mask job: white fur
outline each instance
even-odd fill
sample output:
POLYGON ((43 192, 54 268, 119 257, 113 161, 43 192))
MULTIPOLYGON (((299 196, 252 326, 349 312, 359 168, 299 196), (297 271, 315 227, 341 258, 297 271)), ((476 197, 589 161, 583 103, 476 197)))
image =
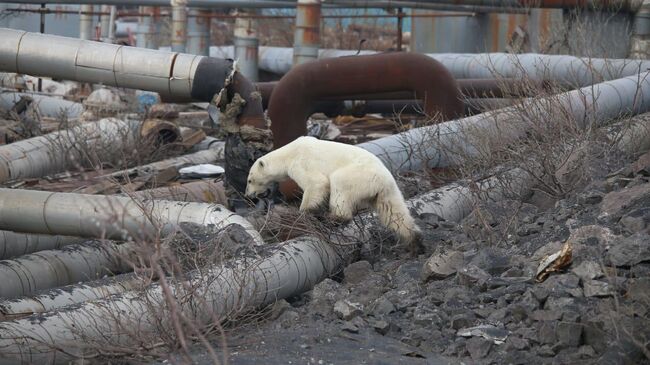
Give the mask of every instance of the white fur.
POLYGON ((292 142, 259 158, 253 165, 249 173, 246 195, 251 197, 265 192, 270 184, 290 178, 294 180, 304 192, 300 208, 301 211, 313 210, 329 199, 330 214, 339 219, 347 221, 352 219, 354 214, 361 208, 374 207, 382 223, 396 233, 403 242, 410 243, 420 236, 420 231, 410 214, 400 191, 391 173, 375 155, 359 147, 342 143, 320 140, 313 137, 300 137, 292 142))

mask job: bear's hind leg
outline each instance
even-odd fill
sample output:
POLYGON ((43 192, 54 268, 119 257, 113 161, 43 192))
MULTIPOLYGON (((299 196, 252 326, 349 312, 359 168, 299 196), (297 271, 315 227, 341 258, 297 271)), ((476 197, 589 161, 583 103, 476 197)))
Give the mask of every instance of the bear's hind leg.
POLYGON ((329 206, 330 208, 330 219, 340 222, 346 222, 352 220, 355 212, 355 202, 344 187, 336 184, 332 184, 331 189, 329 206))

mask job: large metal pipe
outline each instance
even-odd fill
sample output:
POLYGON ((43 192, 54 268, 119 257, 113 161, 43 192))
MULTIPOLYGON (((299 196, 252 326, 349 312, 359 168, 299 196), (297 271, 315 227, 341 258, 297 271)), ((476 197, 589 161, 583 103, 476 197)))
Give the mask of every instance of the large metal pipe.
POLYGON ((157 92, 165 101, 210 101, 214 95, 226 86, 233 92, 237 92, 247 100, 244 111, 254 108, 256 103, 261 107, 261 103, 250 98, 251 89, 247 92, 236 89, 250 83, 244 78, 225 86, 226 80, 232 73, 232 61, 187 54, 144 49, 57 36, 0 28, 0 71, 16 72, 36 76, 45 76, 91 83, 101 83, 111 86, 130 88, 157 92))
POLYGON ((411 91, 416 99, 424 100, 424 111, 428 116, 433 117, 438 114, 445 119, 455 118, 463 114, 462 98, 456 81, 441 64, 422 55, 410 53, 387 53, 365 56, 325 59, 296 66, 279 81, 274 89, 269 102, 268 115, 271 121, 275 149, 283 146, 306 133, 306 120, 313 112, 313 105, 318 100, 336 96, 342 92, 350 94, 382 93, 400 91, 411 91))
POLYGON ((160 233, 164 236, 176 232, 180 223, 192 223, 217 229, 223 229, 231 225, 237 225, 244 229, 250 237, 250 243, 259 244, 263 242, 261 236, 247 220, 233 213, 220 205, 188 202, 184 203, 163 200, 143 201, 135 200, 129 197, 109 196, 10 189, 0 189, 0 229, 27 233, 76 236, 80 237, 125 240, 130 238, 142 240, 155 239, 160 233))
MULTIPOLYGON (((543 82, 525 81, 527 80, 503 78, 504 79, 458 79, 456 81, 464 98, 498 98, 535 96, 549 85, 543 82)), ((347 100, 407 100, 411 101, 415 100, 415 94, 411 91, 396 91, 398 92, 355 94, 350 94, 346 92, 342 92, 338 95, 328 96, 322 100, 338 101, 347 100)), ((277 80, 272 82, 259 82, 255 84, 261 95, 264 108, 267 108, 270 99, 274 89, 278 84, 277 80)))
POLYGON ((257 31, 257 21, 253 18, 238 17, 235 21, 234 36, 234 58, 237 60, 240 72, 247 78, 252 81, 257 81, 259 72, 258 69, 258 53, 259 41, 257 31))
POLYGON ((187 53, 206 56, 209 56, 210 30, 210 11, 195 9, 191 9, 188 11, 187 32, 187 53))
POLYGON ((23 256, 13 259, 0 261, 0 278, 3 283, 0 287, 0 298, 10 299, 33 294, 38 291, 90 280, 95 280, 107 275, 129 272, 133 270, 129 262, 136 258, 134 244, 119 244, 108 241, 102 242, 88 242, 55 250, 43 251, 23 256))
POLYGON ((173 5, 172 9, 171 48, 172 52, 178 52, 182 53, 186 52, 187 28, 187 9, 184 3, 179 4, 181 5, 173 5))
MULTIPOLYGON (((650 68, 650 60, 586 58, 564 55, 524 54, 496 53, 462 54, 434 53, 426 55, 444 64, 456 79, 484 79, 505 78, 528 79, 539 81, 547 81, 579 87, 591 85, 597 82, 605 81, 633 75, 650 68)), ((267 47, 261 46, 259 52, 259 69, 281 75, 287 73, 292 67, 293 49, 284 47, 267 47)), ((349 56, 353 56, 358 52, 354 50, 342 50, 328 49, 319 51, 319 59, 349 56)), ((232 57, 233 51, 232 47, 213 47, 212 52, 226 58, 232 57)), ((361 54, 374 54, 374 51, 361 51, 361 54)))
POLYGON ((598 10, 625 11, 636 11, 640 5, 641 0, 610 0, 606 1, 598 0, 428 0, 404 1, 346 0, 327 0, 332 4, 342 6, 361 6, 365 5, 371 7, 416 7, 423 8, 430 4, 435 5, 446 4, 460 6, 473 6, 499 8, 541 8, 572 9, 576 8, 598 10))
POLYGON ((650 72, 644 72, 637 75, 601 83, 549 97, 526 101, 521 105, 497 110, 428 127, 424 127, 357 145, 378 156, 392 171, 402 171, 451 166, 466 158, 478 153, 477 146, 487 146, 491 149, 498 148, 524 136, 532 124, 538 119, 554 118, 560 110, 563 114, 562 118, 572 118, 578 128, 585 128, 592 125, 597 125, 618 117, 650 111, 650 72), (523 120, 521 109, 530 112, 528 118, 535 119, 530 121, 523 120), (418 153, 413 154, 412 147, 417 145, 418 153))
POLYGON ((82 5, 80 8, 79 24, 80 28, 80 34, 79 38, 83 40, 90 40, 94 39, 93 24, 93 17, 91 14, 94 10, 94 5, 82 5))
POLYGON ((321 4, 321 0, 298 0, 296 8, 296 18, 294 32, 293 63, 295 65, 318 60, 318 49, 320 48, 321 4))
POLYGON ((83 162, 87 156, 83 153, 91 153, 96 152, 99 157, 104 158, 121 150, 134 142, 139 122, 127 122, 117 119, 109 118, 95 122, 82 124, 69 129, 0 146, 0 183, 11 180, 40 177, 63 171, 67 168, 83 162), (82 146, 86 146, 92 150, 82 151, 82 146))
POLYGON ((84 110, 83 105, 78 103, 63 99, 40 94, 25 92, 13 92, 0 90, 0 109, 10 110, 16 103, 20 101, 22 97, 28 97, 33 99, 33 102, 40 115, 44 117, 58 118, 64 116, 70 120, 80 117, 84 110))

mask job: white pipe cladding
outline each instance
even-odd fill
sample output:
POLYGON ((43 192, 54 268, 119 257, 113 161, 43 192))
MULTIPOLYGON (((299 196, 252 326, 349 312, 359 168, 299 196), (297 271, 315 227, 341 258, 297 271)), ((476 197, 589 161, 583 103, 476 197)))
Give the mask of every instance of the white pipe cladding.
POLYGON ((44 251, 27 255, 15 259, 0 261, 0 277, 2 281, 0 288, 0 298, 9 299, 33 294, 38 291, 101 278, 106 275, 132 271, 129 261, 135 258, 134 244, 119 244, 108 241, 106 242, 87 242, 82 245, 75 245, 67 246, 61 249, 44 251))
POLYGON ((486 140, 503 145, 523 136, 528 129, 531 121, 523 121, 522 110, 526 110, 538 120, 559 116, 557 111, 564 111, 582 128, 592 125, 596 126, 615 118, 650 111, 650 72, 645 72, 637 75, 597 84, 550 97, 527 101, 518 106, 504 108, 427 127, 419 128, 357 145, 377 155, 390 169, 401 171, 416 170, 422 168, 425 160, 428 167, 445 167, 454 165, 462 158, 478 154, 477 147, 486 140))
POLYGON ((90 41, 52 35, 35 33, 5 28, 0 28, 0 71, 13 72, 35 76, 43 76, 129 88, 158 92, 163 98, 172 98, 176 101, 190 101, 194 74, 199 62, 206 57, 194 55, 183 54, 90 41))
POLYGON ((158 225, 162 230, 162 234, 174 233, 179 223, 193 223, 218 229, 234 224, 243 227, 250 235, 254 243, 263 243, 261 236, 247 220, 231 212, 221 205, 199 203, 164 201, 139 201, 126 197, 93 195, 10 189, 0 189, 0 229, 18 232, 57 235, 66 235, 93 238, 126 239, 133 237, 145 239, 156 236, 158 225))
POLYGON ((56 118, 63 115, 69 119, 76 119, 82 114, 83 110, 82 104, 59 98, 25 92, 16 92, 0 90, 0 108, 10 110, 16 103, 20 101, 22 96, 30 97, 33 99, 38 111, 41 116, 56 118))
MULTIPOLYGON (((493 78, 499 77, 512 78, 520 78, 525 76, 534 80, 549 80, 577 86, 586 86, 598 82, 634 75, 650 68, 650 61, 641 60, 623 59, 582 58, 573 56, 533 54, 484 53, 474 54, 431 53, 427 55, 443 64, 452 74, 456 79, 493 78)), ((259 66, 262 70, 279 74, 286 74, 292 68, 293 49, 285 47, 270 47, 260 46, 259 51, 259 66)), ((355 50, 320 49, 318 59, 353 56, 358 52, 355 50)), ((229 58, 234 57, 232 46, 212 46, 210 50, 211 56, 229 58)), ((374 51, 361 51, 360 54, 374 54, 374 51)))
POLYGON ((85 123, 68 129, 20 141, 6 145, 0 146, 0 183, 15 179, 36 178, 63 171, 69 167, 70 161, 80 162, 81 155, 78 149, 73 147, 79 144, 79 137, 83 137, 82 143, 91 146, 96 145, 100 146, 109 143, 113 147, 105 153, 115 153, 134 141, 134 127, 139 123, 123 121, 112 117, 95 122, 85 123))
MULTIPOLYGON (((215 267, 201 279, 191 282, 192 287, 198 287, 197 292, 202 294, 185 296, 186 300, 178 302, 189 316, 207 321, 211 319, 208 313, 214 313, 222 319, 241 310, 253 309, 311 289, 316 284, 341 268, 356 246, 352 245, 333 245, 313 237, 305 236, 285 242, 279 249, 266 258, 247 262, 239 260, 233 264, 215 267), (201 302, 196 300, 197 296, 203 297, 210 308, 205 308, 201 302)), ((149 312, 151 303, 163 303, 163 294, 159 285, 154 284, 144 292, 132 292, 110 299, 83 303, 79 306, 28 318, 0 323, 0 349, 6 358, 38 363, 65 363, 71 358, 62 353, 54 353, 50 345, 66 347, 69 352, 79 354, 80 349, 67 345, 85 343, 89 338, 99 339, 110 333, 118 333, 119 329, 115 322, 108 320, 108 313, 119 313, 123 324, 137 323, 144 332, 160 325, 158 318, 149 312), (84 334, 70 329, 70 323, 74 323, 76 329, 84 329, 84 334), (107 318, 99 322, 97 318, 107 318)), ((463 217, 471 208, 473 200, 464 187, 458 185, 451 188, 437 189, 409 201, 409 205, 415 214, 435 213, 448 220, 456 220, 463 217)), ((118 341, 131 341, 128 336, 122 336, 118 341)), ((354 234, 362 234, 354 226, 354 234)), ((176 298, 183 294, 175 293, 176 298)))
POLYGON ((40 313, 87 301, 105 298, 111 295, 125 292, 137 288, 141 282, 135 274, 129 273, 109 277, 85 283, 78 284, 74 284, 43 291, 39 291, 38 295, 9 299, 0 300, 0 321, 24 317, 34 313, 40 313))

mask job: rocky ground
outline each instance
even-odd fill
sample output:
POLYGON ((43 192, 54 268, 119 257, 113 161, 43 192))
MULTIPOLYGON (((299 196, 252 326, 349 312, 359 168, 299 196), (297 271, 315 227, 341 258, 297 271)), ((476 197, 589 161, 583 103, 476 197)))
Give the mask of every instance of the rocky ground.
POLYGON ((558 364, 649 364, 650 346, 650 171, 636 164, 599 178, 565 199, 555 200, 534 195, 525 202, 511 200, 487 204, 477 209, 459 225, 430 216, 418 221, 426 232, 427 253, 413 259, 389 247, 365 249, 360 260, 347 267, 340 276, 321 282, 311 291, 297 297, 278 302, 264 321, 239 329, 229 337, 229 356, 233 364, 558 364), (539 265, 544 258, 561 250, 566 245, 571 248, 571 261, 541 281, 536 280, 539 265))

